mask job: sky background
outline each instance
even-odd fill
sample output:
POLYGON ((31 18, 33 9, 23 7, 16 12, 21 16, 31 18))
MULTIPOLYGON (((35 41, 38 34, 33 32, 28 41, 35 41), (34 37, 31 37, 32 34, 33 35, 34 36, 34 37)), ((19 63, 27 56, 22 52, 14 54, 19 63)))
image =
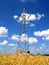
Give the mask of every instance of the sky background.
MULTIPOLYGON (((26 14, 30 15, 30 14, 34 16, 30 18, 32 19, 26 21, 30 21, 31 24, 28 25, 27 23, 26 26, 27 24, 27 29, 26 27, 27 31, 25 35, 28 36, 28 40, 29 39, 27 44, 29 44, 29 46, 31 53, 35 53, 39 52, 44 53, 49 53, 49 1, 47 0, 0 0, 0 51, 1 49, 4 53, 7 52, 14 52, 14 50, 12 50, 18 46, 19 37, 22 24, 22 21, 20 21, 21 14, 23 14, 23 8, 27 9, 26 10, 26 14), (19 17, 17 20, 18 15, 19 17), (19 19, 20 22, 18 22, 19 19)), ((25 49, 25 44, 21 44, 23 45, 20 47, 24 47, 25 49)), ((22 43, 23 38, 21 41, 22 43)))

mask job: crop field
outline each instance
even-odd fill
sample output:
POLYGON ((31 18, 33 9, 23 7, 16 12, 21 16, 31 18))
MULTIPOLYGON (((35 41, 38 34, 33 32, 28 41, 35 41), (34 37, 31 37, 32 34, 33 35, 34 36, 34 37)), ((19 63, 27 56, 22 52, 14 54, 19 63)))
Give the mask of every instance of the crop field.
POLYGON ((0 65, 49 65, 49 56, 39 55, 33 55, 25 53, 19 53, 15 54, 0 54, 0 65))

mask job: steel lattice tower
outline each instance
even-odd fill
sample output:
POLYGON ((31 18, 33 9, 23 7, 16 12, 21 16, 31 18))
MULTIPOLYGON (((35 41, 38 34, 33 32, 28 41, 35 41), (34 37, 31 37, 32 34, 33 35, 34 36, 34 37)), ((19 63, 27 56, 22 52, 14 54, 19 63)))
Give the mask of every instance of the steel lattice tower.
MULTIPOLYGON (((20 42, 19 40, 18 45, 19 48, 21 44, 24 44, 25 46, 25 50, 28 50, 26 49, 28 38, 27 40, 27 35, 24 35, 27 33, 27 29, 26 26, 27 28, 26 21, 26 12, 24 7, 23 12, 23 13, 21 17, 22 17, 22 23, 20 33, 20 41, 21 39, 22 33, 24 37, 24 42, 20 42)), ((29 44, 28 47, 29 49, 29 44)), ((22 36, 22 38, 23 38, 23 37, 22 36)))
MULTIPOLYGON (((23 13, 21 16, 22 18, 20 30, 20 34, 18 44, 18 49, 19 49, 22 50, 20 49, 27 51, 29 50, 28 38, 27 31, 27 26, 26 22, 27 24, 26 16, 26 12, 24 7, 22 14, 23 13), (25 49, 20 46, 23 44, 24 44, 25 49), (21 42, 22 41, 24 42, 21 42), (26 47, 27 47, 27 48, 26 49, 26 47)), ((30 17, 29 15, 28 18, 30 17)), ((20 17, 20 16, 19 15, 19 17, 20 17)))

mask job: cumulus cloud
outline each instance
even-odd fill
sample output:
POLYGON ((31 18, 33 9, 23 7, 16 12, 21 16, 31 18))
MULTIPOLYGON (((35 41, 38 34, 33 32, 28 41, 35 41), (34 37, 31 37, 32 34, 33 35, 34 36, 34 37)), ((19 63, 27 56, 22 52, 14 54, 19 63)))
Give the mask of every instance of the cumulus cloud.
POLYGON ((16 15, 14 15, 14 19, 17 19, 19 17, 16 15))
POLYGON ((46 50, 45 50, 41 47, 37 49, 37 53, 45 54, 43 53, 45 52, 46 54, 46 50), (40 48, 41 48, 41 49, 40 50, 40 48))
POLYGON ((42 38, 42 40, 49 40, 49 35, 47 36, 42 38))
POLYGON ((49 36, 48 36, 44 39, 49 40, 49 36))
POLYGON ((27 42, 28 42, 28 38, 27 34, 22 34, 20 37, 20 41, 24 43, 27 42))
POLYGON ((8 44, 8 41, 6 40, 2 41, 4 42, 0 42, 0 45, 4 45, 8 44))
POLYGON ((9 44, 7 45, 9 46, 17 46, 17 44, 11 43, 9 44))
POLYGON ((15 40, 19 41, 19 35, 15 35, 15 34, 11 36, 11 39, 17 41, 15 40))
POLYGON ((25 16, 25 20, 26 20, 25 24, 29 24, 31 20, 32 21, 39 20, 43 17, 44 17, 44 14, 38 14, 40 13, 35 14, 31 14, 25 13, 21 13, 21 15, 20 16, 14 15, 14 19, 18 21, 18 22, 22 22, 23 24, 23 16, 25 16))
POLYGON ((35 30, 34 35, 39 36, 48 36, 49 34, 49 29, 41 31, 36 31, 35 30))
POLYGON ((29 50, 30 48, 30 53, 35 54, 37 53, 37 48, 35 47, 30 47, 29 50))
POLYGON ((37 39, 32 37, 28 37, 27 34, 22 34, 20 38, 21 40, 21 42, 27 42, 31 44, 36 43, 39 41, 37 39))
POLYGON ((28 36, 29 35, 25 34, 20 35, 22 36, 16 35, 11 36, 11 40, 19 41, 23 43, 25 43, 25 42, 30 44, 37 43, 39 41, 37 39, 32 37, 28 37, 28 36))
POLYGON ((47 45, 44 43, 42 43, 41 46, 43 48, 47 48, 47 45))
POLYGON ((42 53, 47 53, 45 52, 49 53, 49 51, 47 50, 49 50, 48 46, 44 43, 40 44, 42 45, 37 49, 37 52, 42 53))
POLYGON ((15 34, 11 36, 11 40, 19 41, 24 42, 26 42, 28 38, 26 34, 24 34, 20 35, 22 36, 18 35, 15 34))
POLYGON ((42 43, 38 48, 34 46, 30 47, 32 46, 29 47, 31 53, 36 54, 36 53, 40 53, 44 54, 45 53, 49 53, 49 49, 47 45, 45 44, 47 43, 42 43))
POLYGON ((37 13, 37 20, 39 20, 46 15, 37 13))
POLYGON ((37 43, 38 41, 36 38, 30 37, 28 41, 28 43, 33 44, 33 43, 37 43))
POLYGON ((41 31, 35 31, 34 34, 36 36, 43 36, 42 40, 49 40, 49 29, 41 31))
POLYGON ((5 27, 0 27, 0 37, 6 37, 8 33, 8 29, 5 27))

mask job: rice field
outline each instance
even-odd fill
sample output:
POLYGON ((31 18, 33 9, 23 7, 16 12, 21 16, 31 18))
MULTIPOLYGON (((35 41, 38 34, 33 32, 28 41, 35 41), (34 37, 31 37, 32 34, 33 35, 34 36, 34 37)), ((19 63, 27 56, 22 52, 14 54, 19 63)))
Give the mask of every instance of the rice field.
POLYGON ((15 54, 0 54, 0 65, 49 65, 49 56, 39 55, 33 55, 25 53, 19 53, 15 54))

